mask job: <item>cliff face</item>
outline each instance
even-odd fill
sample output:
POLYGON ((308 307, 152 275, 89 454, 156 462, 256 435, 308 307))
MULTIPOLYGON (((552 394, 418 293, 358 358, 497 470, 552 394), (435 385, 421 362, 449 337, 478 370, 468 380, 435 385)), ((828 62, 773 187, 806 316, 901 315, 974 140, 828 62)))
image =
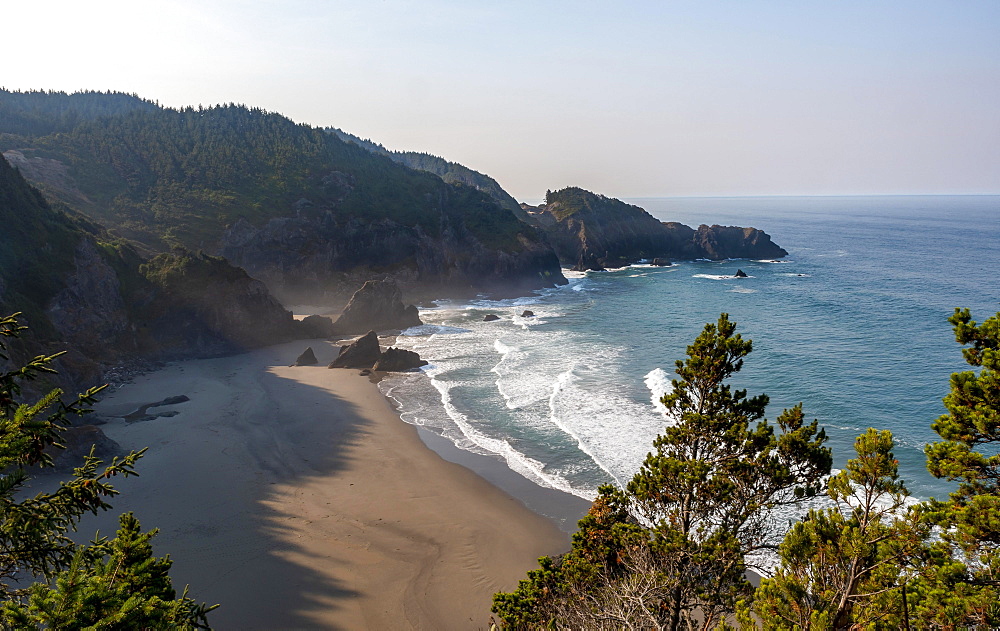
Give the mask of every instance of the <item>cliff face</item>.
POLYGON ((445 213, 440 214, 437 234, 430 234, 418 225, 403 225, 390 219, 368 222, 355 218, 343 220, 330 211, 319 211, 272 219, 257 228, 245 220, 239 220, 223 233, 220 252, 227 259, 264 281, 281 296, 293 300, 315 295, 320 291, 342 296, 371 278, 390 279, 409 287, 464 291, 519 292, 565 282, 555 253, 537 237, 517 235, 514 247, 490 247, 445 213))
POLYGON ((788 253, 773 243, 767 234, 757 229, 702 225, 696 230, 676 222, 661 222, 639 207, 576 188, 567 188, 548 195, 546 203, 536 208, 525 207, 529 223, 536 226, 546 235, 561 261, 579 270, 598 269, 623 266, 641 259, 669 258, 674 259, 779 258, 788 253))
POLYGON ((57 362, 62 373, 42 389, 57 385, 69 390, 99 382, 104 367, 125 360, 194 357, 225 353, 310 335, 269 293, 264 285, 221 259, 176 252, 144 262, 130 245, 105 241, 107 234, 53 209, 6 161, 0 160, 0 283, 0 313, 24 312, 19 320, 31 327, 25 336, 12 344, 10 365, 18 365, 36 355, 68 350, 57 362))

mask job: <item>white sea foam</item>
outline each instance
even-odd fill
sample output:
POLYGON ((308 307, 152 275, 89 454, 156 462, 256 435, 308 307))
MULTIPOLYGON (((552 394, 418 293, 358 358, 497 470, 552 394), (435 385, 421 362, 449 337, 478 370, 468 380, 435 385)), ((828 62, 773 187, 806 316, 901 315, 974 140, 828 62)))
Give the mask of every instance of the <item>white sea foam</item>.
POLYGON ((691 276, 694 278, 702 278, 716 280, 720 280, 733 279, 736 277, 733 275, 724 275, 702 274, 695 274, 691 276))
POLYGON ((644 382, 650 392, 651 398, 651 403, 654 409, 661 414, 668 423, 673 422, 668 416, 667 410, 661 401, 662 397, 671 392, 673 388, 670 377, 662 368, 656 368, 645 375, 644 382))
POLYGON ((424 324, 403 330, 399 335, 410 337, 418 336, 441 335, 452 335, 457 334, 470 333, 471 329, 451 326, 428 324, 424 324))

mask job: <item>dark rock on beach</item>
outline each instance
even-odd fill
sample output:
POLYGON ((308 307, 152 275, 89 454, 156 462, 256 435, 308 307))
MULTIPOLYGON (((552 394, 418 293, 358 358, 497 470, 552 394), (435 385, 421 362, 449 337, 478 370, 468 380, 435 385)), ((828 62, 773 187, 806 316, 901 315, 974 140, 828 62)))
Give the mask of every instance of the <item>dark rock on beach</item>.
POLYGON ((385 350, 379 359, 374 365, 373 369, 377 371, 400 372, 411 370, 428 364, 428 362, 421 359, 416 352, 390 347, 385 350))
POLYGON ((318 361, 312 348, 307 346, 307 349, 298 357, 293 365, 296 366, 309 366, 316 365, 318 361))
POLYGON ((329 338, 335 334, 332 318, 316 315, 310 315, 300 320, 300 327, 305 331, 305 335, 314 338, 329 338))
POLYGON ((405 306, 402 301, 402 293, 394 281, 369 280, 355 293, 341 315, 333 325, 333 331, 337 334, 355 334, 370 330, 383 330, 404 329, 422 324, 416 307, 412 305, 405 306))
POLYGON ((328 367, 333 368, 370 368, 379 360, 381 353, 376 332, 372 330, 348 346, 343 347, 339 355, 328 367))

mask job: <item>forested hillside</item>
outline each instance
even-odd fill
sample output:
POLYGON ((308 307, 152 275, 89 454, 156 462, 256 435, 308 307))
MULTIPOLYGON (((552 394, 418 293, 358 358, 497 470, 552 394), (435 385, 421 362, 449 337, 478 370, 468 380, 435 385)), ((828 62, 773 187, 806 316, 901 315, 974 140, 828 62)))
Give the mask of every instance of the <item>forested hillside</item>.
POLYGON ((96 94, 77 100, 61 94, 0 92, 0 106, 30 113, 33 125, 11 124, 0 118, 0 147, 6 157, 46 194, 93 218, 117 235, 132 240, 151 252, 164 251, 175 245, 238 257, 237 263, 277 287, 286 278, 308 277, 313 287, 356 281, 356 277, 398 273, 404 281, 474 289, 506 284, 537 288, 561 280, 557 260, 532 229, 473 187, 447 184, 435 175, 405 167, 322 130, 297 124, 282 115, 236 105, 172 110, 120 94, 96 94), (86 107, 76 115, 67 114, 66 106, 78 103, 86 107), (444 254, 430 259, 418 255, 429 248, 444 254), (392 250, 381 236, 388 230, 395 237, 392 250), (77 121, 69 130, 52 131, 72 118, 77 121), (238 239, 226 230, 240 223, 238 239), (90 101, 110 101, 105 111, 90 101))
POLYGON ((491 177, 462 165, 431 154, 409 151, 392 151, 373 141, 363 139, 336 128, 331 128, 327 130, 343 140, 354 143, 374 153, 386 156, 395 161, 411 168, 434 173, 449 183, 458 183, 473 187, 487 194, 505 208, 512 211, 519 217, 523 218, 523 213, 518 202, 491 177))
POLYGON ((59 361, 68 385, 95 383, 106 366, 128 359, 157 359, 213 355, 261 346, 295 338, 314 336, 271 296, 264 285, 220 258, 178 250, 145 261, 127 242, 115 239, 98 227, 51 207, 37 190, 4 160, 0 160, 0 297, 0 314, 22 313, 21 321, 31 326, 30 333, 11 347, 12 361, 23 361, 35 355, 73 349, 59 361))

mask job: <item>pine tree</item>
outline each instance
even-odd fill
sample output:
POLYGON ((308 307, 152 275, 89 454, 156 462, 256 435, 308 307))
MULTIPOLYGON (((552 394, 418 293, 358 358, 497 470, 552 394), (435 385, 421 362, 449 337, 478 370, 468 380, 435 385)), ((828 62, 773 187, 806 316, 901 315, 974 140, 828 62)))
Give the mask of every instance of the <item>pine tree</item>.
POLYGON ((740 370, 753 345, 735 332, 735 324, 723 313, 716 324, 708 324, 687 351, 688 360, 676 362, 679 379, 672 380, 673 391, 661 399, 675 423, 653 442, 655 449, 626 488, 603 487, 589 514, 581 522, 570 552, 558 559, 544 559, 514 593, 496 595, 493 608, 509 627, 604 628, 712 628, 753 590, 744 577, 750 555, 771 547, 769 517, 776 507, 795 504, 817 493, 831 466, 830 450, 822 446, 827 438, 815 421, 806 424, 801 406, 785 411, 777 418, 778 431, 763 418, 768 399, 763 395, 748 398, 745 390, 732 390, 725 380, 740 370))
POLYGON ((856 458, 850 460, 845 469, 829 481, 828 494, 835 504, 832 508, 810 511, 805 519, 794 524, 779 548, 780 563, 773 577, 762 581, 754 596, 753 609, 760 621, 745 622, 744 628, 832 630, 880 625, 884 628, 903 628, 907 619, 906 603, 902 596, 907 577, 904 568, 922 544, 927 532, 906 507, 906 489, 898 474, 898 464, 893 455, 892 432, 870 429, 855 440, 856 458))
MULTIPOLYGON (((101 624, 103 628, 207 628, 206 615, 211 608, 197 604, 184 594, 177 600, 167 575, 170 559, 153 559, 148 542, 154 533, 142 534, 137 519, 124 515, 115 540, 97 540, 86 546, 76 544, 70 536, 83 515, 110 509, 109 499, 119 492, 109 483, 113 477, 136 475, 135 464, 145 450, 130 453, 99 470, 101 463, 92 453, 56 491, 24 496, 31 467, 52 467, 52 459, 46 448, 60 447, 59 440, 71 417, 87 413, 102 388, 93 388, 65 404, 60 389, 53 390, 33 403, 22 403, 23 384, 53 371, 52 364, 59 355, 41 356, 0 375, 0 601, 0 626, 7 628, 81 628, 101 624)), ((17 324, 16 315, 0 318, 0 359, 7 361, 5 339, 15 338, 26 328, 17 324)))

